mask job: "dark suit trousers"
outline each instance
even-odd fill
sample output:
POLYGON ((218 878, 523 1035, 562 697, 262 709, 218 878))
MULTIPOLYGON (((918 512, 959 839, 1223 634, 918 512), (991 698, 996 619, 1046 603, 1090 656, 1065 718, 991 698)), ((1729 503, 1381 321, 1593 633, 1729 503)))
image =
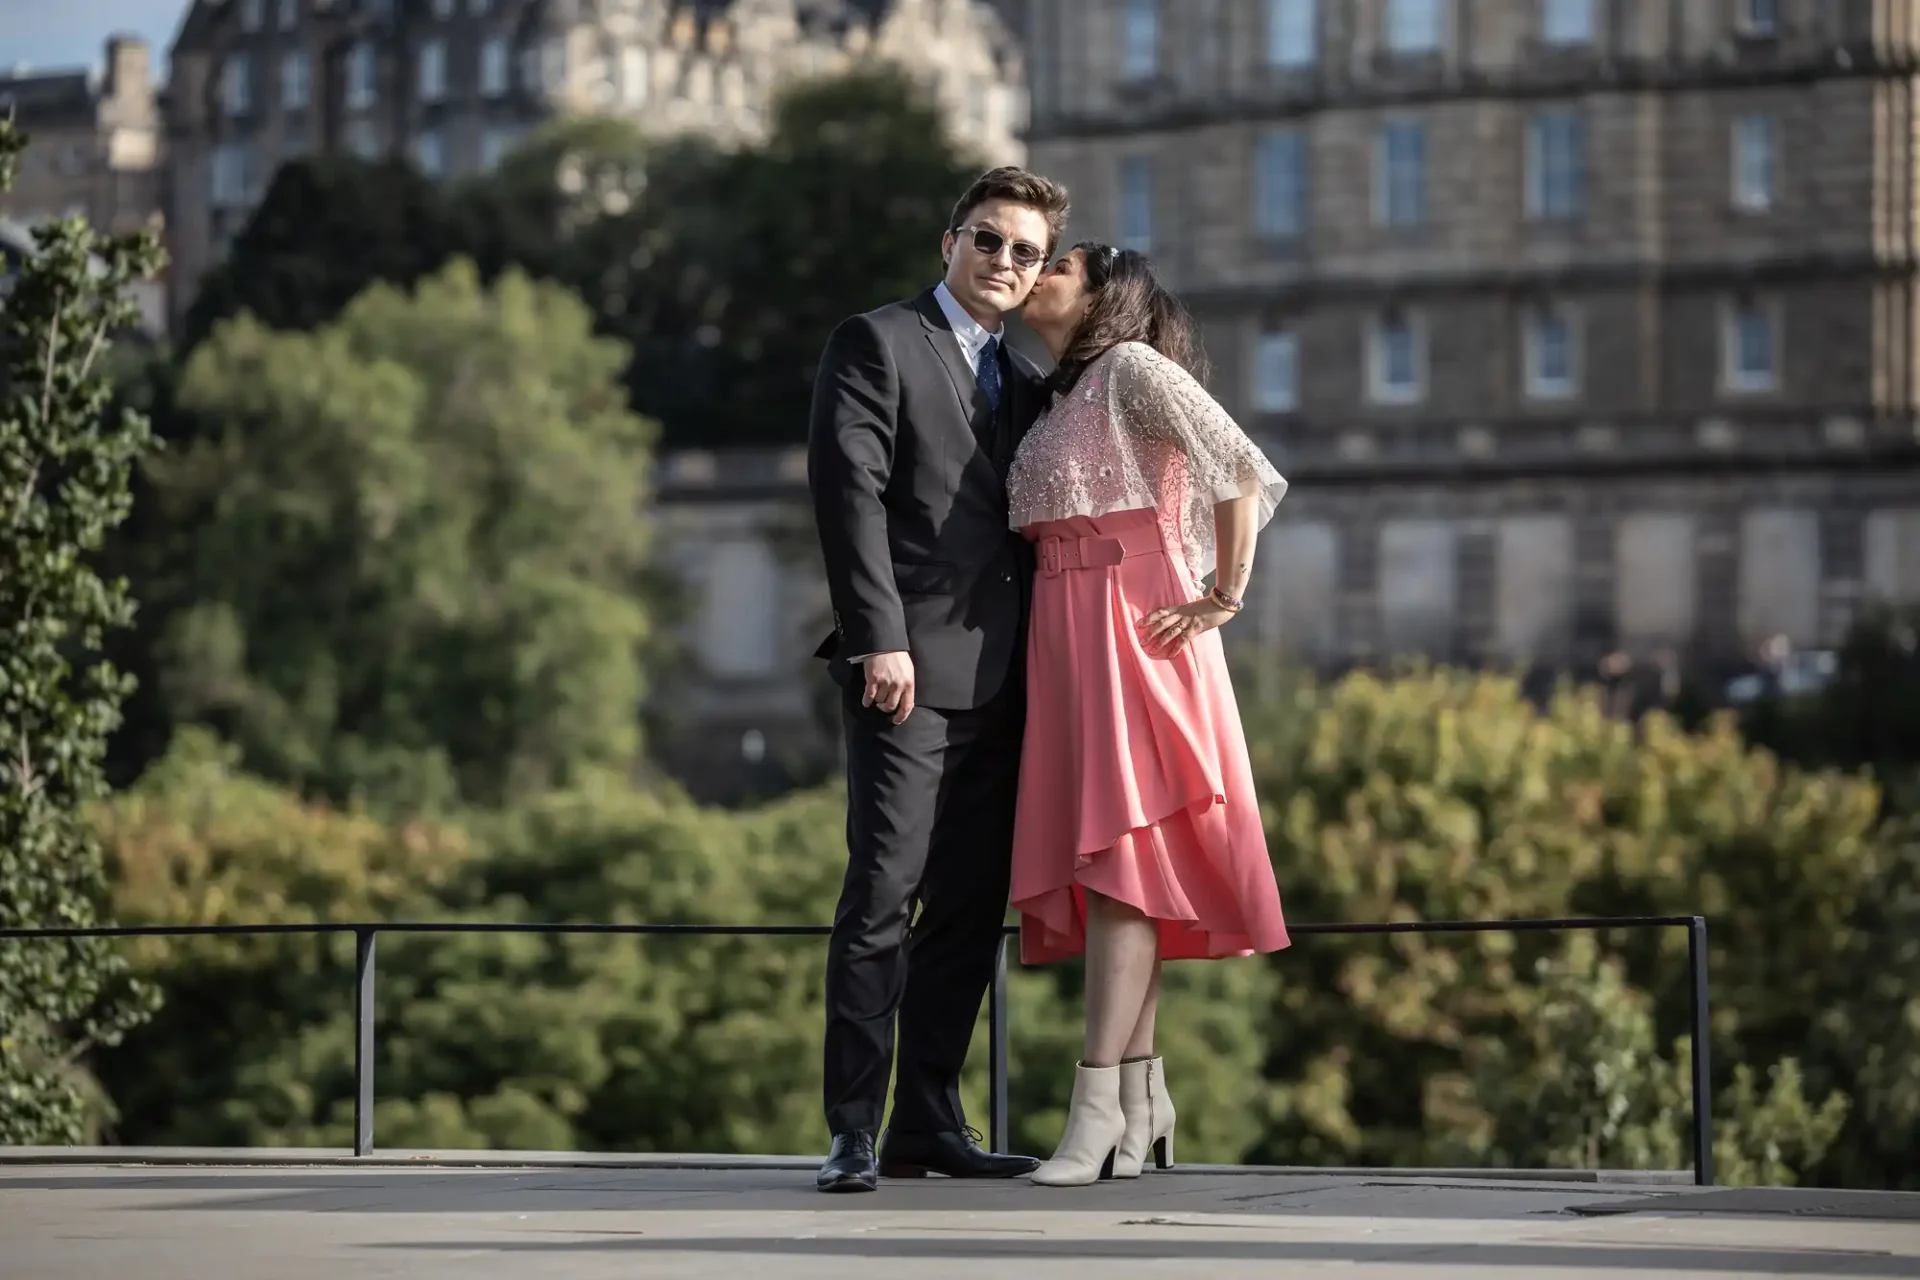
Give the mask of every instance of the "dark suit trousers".
POLYGON ((954 1132, 966 1124, 957 1087, 980 1006, 993 973, 1010 890, 1010 855, 1024 716, 1024 695, 1017 662, 998 695, 978 709, 945 711, 918 705, 900 726, 879 710, 861 706, 862 681, 842 686, 847 752, 849 862, 828 948, 823 1101, 830 1130, 877 1132, 882 1116, 898 1018, 897 1084, 889 1127, 900 1132, 954 1132))

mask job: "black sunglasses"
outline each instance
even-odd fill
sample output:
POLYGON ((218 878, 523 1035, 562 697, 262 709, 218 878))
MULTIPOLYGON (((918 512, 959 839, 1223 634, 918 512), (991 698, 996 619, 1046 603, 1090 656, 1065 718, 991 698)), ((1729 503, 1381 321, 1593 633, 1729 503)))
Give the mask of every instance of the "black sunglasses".
MULTIPOLYGON (((964 226, 952 229, 955 236, 971 233, 973 248, 984 256, 993 257, 1009 242, 1003 234, 990 228, 977 226, 964 226)), ((1015 240, 1011 242, 1010 257, 1015 267, 1021 270, 1028 270, 1044 262, 1047 255, 1044 250, 1027 242, 1015 240)))

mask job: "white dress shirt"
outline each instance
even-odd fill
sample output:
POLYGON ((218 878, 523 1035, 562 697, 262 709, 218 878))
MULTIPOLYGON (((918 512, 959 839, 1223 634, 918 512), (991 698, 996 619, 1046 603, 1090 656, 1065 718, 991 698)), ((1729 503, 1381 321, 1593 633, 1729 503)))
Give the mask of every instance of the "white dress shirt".
POLYGON ((956 300, 944 280, 934 289, 935 297, 959 344, 968 369, 976 371, 981 347, 999 335, 997 331, 990 331, 979 324, 956 300))
MULTIPOLYGON (((988 330, 977 322, 956 300, 943 279, 935 288, 934 295, 959 345, 967 367, 971 370, 977 369, 980 350, 990 341, 1000 336, 998 332, 988 330)), ((873 653, 846 657, 848 662, 861 663, 873 653)))

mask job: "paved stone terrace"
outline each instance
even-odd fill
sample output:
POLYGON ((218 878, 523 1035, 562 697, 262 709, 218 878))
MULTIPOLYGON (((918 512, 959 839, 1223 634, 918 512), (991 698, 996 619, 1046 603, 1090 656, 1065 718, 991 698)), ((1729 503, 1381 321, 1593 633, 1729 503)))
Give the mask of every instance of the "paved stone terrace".
POLYGON ((370 1166, 316 1153, 144 1153, 136 1165, 123 1153, 0 1152, 0 1277, 11 1280, 335 1280, 400 1276, 438 1280, 633 1277, 984 1277, 1057 1278, 1192 1275, 1226 1278, 1320 1273, 1429 1280, 1594 1276, 1709 1277, 1768 1275, 1920 1277, 1920 1194, 1692 1188, 1671 1177, 1630 1181, 1590 1174, 1185 1169, 1085 1189, 1056 1190, 1015 1183, 886 1182, 876 1194, 824 1197, 811 1190, 811 1161, 684 1157, 646 1160, 392 1152, 370 1166))

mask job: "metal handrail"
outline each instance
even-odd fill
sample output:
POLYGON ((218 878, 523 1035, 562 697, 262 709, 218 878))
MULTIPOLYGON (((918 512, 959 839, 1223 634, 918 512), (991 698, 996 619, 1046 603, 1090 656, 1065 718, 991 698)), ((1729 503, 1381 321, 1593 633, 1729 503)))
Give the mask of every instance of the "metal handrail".
MULTIPOLYGON (((600 934, 634 936, 821 937, 830 935, 830 926, 784 925, 652 924, 425 921, 384 923, 325 922, 258 924, 75 926, 0 929, 0 941, 142 937, 178 938, 289 935, 353 935, 356 941, 354 1154, 367 1157, 373 1150, 374 999, 376 937, 382 934, 600 934)), ((1308 923, 1287 925, 1289 936, 1371 935, 1562 931, 1593 931, 1624 928, 1686 928, 1690 981, 1691 1105, 1695 1183, 1704 1186, 1714 1182, 1709 1051, 1709 995, 1706 918, 1702 916, 1669 915, 1368 923, 1308 923)), ((1008 1150, 1007 937, 1018 934, 1017 924, 1003 927, 989 994, 990 1146, 999 1153, 1008 1150)))

